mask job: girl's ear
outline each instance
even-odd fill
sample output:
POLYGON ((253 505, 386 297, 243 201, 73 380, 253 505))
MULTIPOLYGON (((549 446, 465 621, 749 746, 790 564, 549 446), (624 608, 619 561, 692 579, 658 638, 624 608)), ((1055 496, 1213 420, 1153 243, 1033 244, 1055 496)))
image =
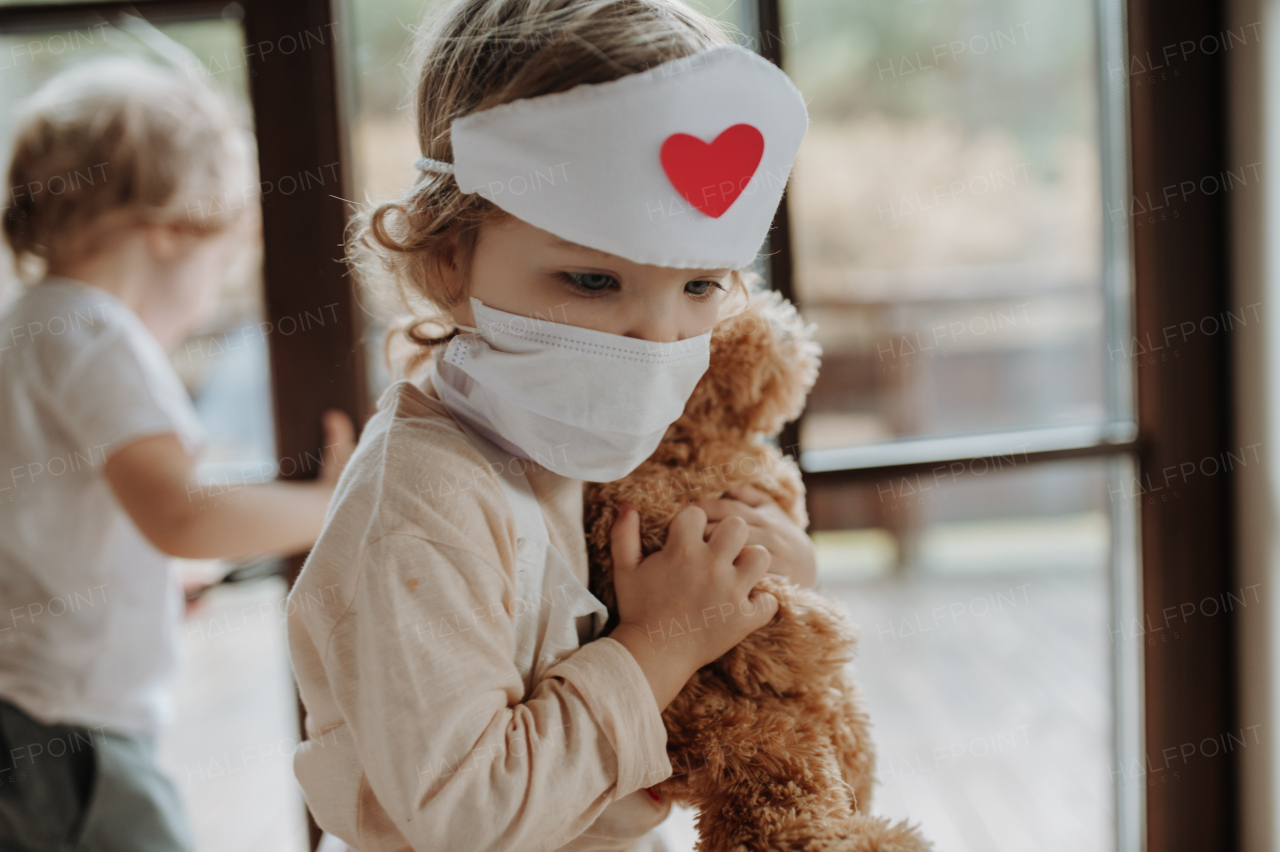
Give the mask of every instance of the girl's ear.
POLYGON ((469 288, 469 264, 464 262, 464 255, 459 236, 455 233, 445 234, 433 250, 429 270, 431 280, 429 284, 432 291, 443 296, 442 303, 451 306, 450 313, 459 321, 470 324, 472 319, 468 298, 469 288))
POLYGON ((458 241, 456 235, 449 235, 440 245, 437 252, 437 268, 442 278, 441 283, 445 285, 450 292, 459 292, 454 288, 459 285, 465 285, 460 260, 460 253, 458 241))

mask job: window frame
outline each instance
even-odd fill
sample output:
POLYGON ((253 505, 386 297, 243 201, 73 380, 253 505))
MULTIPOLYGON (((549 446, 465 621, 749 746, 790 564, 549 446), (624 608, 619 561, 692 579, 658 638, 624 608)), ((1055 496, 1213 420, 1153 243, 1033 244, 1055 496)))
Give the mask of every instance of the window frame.
MULTIPOLYGON (((1169 80, 1131 82, 1129 107, 1133 199, 1159 199, 1169 183, 1221 174, 1228 167, 1226 59, 1222 50, 1209 54, 1198 50, 1179 65, 1182 73, 1169 80)), ((1168 467, 1232 451, 1235 401, 1230 334, 1198 335, 1179 342, 1180 359, 1137 371, 1140 476, 1157 484, 1168 467)), ((1158 341, 1169 326, 1221 314, 1230 307, 1229 207, 1223 192, 1180 206, 1179 218, 1132 229, 1137 339, 1158 341)), ((1181 498, 1141 513, 1144 616, 1155 626, 1162 624, 1165 610, 1235 591, 1234 476, 1230 471, 1180 482, 1181 498)), ((1165 750, 1238 729, 1235 614, 1180 623, 1186 634, 1177 642, 1148 642, 1144 659, 1146 752, 1150 761, 1162 761, 1165 750)), ((1238 757, 1232 752, 1198 761, 1179 783, 1148 783, 1146 810, 1147 845, 1152 850, 1236 849, 1240 847, 1238 757)), ((1166 46, 1222 33, 1226 9, 1218 2, 1127 0, 1128 46, 1125 73, 1131 77, 1135 64, 1168 66, 1166 46)))

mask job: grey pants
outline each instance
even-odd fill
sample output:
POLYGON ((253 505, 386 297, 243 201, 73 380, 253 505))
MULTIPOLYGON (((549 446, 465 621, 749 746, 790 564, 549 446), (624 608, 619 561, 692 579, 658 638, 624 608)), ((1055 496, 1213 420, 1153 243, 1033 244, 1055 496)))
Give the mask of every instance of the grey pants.
POLYGON ((149 738, 67 725, 46 725, 35 720, 10 703, 0 699, 0 852, 190 852, 194 848, 175 787, 156 767, 154 742, 149 738))

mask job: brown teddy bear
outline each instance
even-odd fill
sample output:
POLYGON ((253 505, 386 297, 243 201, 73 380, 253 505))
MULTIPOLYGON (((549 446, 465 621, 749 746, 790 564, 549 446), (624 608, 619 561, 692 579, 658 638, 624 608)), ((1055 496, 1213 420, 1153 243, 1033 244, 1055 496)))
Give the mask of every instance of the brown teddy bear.
MULTIPOLYGON (((713 663, 700 669, 663 713, 673 775, 652 790, 698 812, 699 852, 802 850, 812 852, 916 852, 933 848, 914 828, 869 815, 875 757, 858 691, 845 669, 855 653, 855 635, 837 605, 813 591, 768 576, 759 584, 777 597, 781 605, 773 620, 713 663)), ((691 500, 715 499, 746 482, 770 495, 803 529, 808 523, 798 466, 767 440, 798 415, 817 376, 820 349, 792 305, 773 292, 757 292, 713 329, 709 368, 653 455, 622 481, 586 484, 583 503, 593 592, 611 613, 606 632, 618 622, 611 571, 610 532, 620 502, 630 502, 640 513, 642 553, 661 550, 672 518, 691 500)), ((663 626, 654 642, 698 641, 697 624, 663 626)))

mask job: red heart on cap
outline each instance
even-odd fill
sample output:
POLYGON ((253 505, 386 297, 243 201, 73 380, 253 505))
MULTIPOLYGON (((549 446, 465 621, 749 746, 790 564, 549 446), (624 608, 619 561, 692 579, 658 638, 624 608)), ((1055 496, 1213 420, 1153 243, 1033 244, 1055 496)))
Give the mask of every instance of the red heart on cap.
POLYGON ((725 129, 709 144, 692 135, 681 133, 671 135, 662 144, 660 155, 664 171, 675 188, 691 205, 711 217, 718 218, 736 201, 756 171, 763 155, 764 139, 760 131, 752 125, 738 124, 725 129))

